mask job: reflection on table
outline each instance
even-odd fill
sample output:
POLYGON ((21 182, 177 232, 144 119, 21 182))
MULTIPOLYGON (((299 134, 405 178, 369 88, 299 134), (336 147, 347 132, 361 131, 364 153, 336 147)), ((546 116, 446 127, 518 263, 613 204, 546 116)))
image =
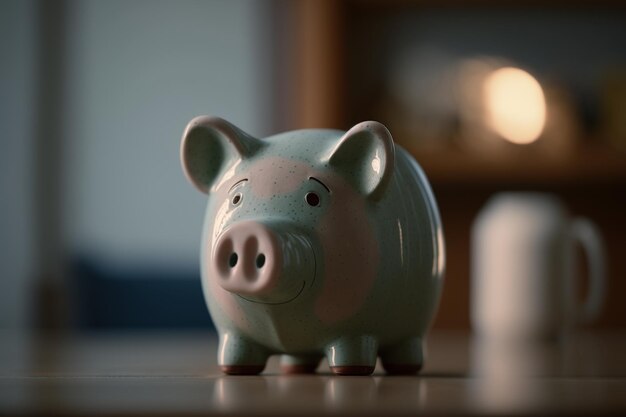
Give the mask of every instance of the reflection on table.
POLYGON ((273 357, 263 375, 252 377, 232 377, 219 374, 215 361, 216 340, 213 336, 202 334, 95 334, 51 339, 3 334, 0 349, 0 414, 136 414, 173 413, 177 415, 194 414, 225 414, 318 415, 324 413, 353 414, 403 414, 426 413, 483 414, 609 414, 626 412, 626 336, 617 333, 577 335, 556 342, 527 345, 488 345, 463 333, 437 332, 428 339, 427 363, 421 375, 416 377, 393 377, 384 375, 379 366, 373 377, 335 377, 323 363, 316 375, 284 376, 279 374, 278 359, 273 357))

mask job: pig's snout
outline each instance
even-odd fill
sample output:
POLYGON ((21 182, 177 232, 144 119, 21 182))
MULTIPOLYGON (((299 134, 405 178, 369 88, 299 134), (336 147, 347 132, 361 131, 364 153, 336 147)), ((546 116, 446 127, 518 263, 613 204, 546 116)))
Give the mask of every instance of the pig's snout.
POLYGON ((307 277, 313 278, 315 271, 315 259, 310 245, 307 240, 299 234, 282 231, 283 227, 272 227, 256 221, 245 221, 233 225, 223 232, 216 241, 211 262, 214 273, 220 285, 228 291, 242 295, 260 297, 259 301, 269 296, 268 302, 273 300, 287 298, 298 293, 298 286, 301 291, 307 277), (294 276, 293 271, 299 271, 294 276))
POLYGON ((280 273, 279 268, 282 262, 278 239, 270 229, 260 223, 249 221, 234 225, 225 231, 219 238, 215 246, 213 261, 215 271, 221 285, 229 291, 244 294, 254 294, 261 293, 275 285, 280 273))

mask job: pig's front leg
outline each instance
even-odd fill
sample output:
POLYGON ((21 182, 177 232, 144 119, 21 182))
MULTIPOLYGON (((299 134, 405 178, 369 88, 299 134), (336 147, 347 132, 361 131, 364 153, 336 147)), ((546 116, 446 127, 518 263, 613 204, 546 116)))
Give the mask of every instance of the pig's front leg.
POLYGON ((385 349, 381 351, 380 355, 382 364, 386 372, 390 374, 416 374, 421 370, 423 362, 423 350, 421 338, 415 337, 385 349))
POLYGON ((326 349, 326 354, 329 365, 333 373, 340 375, 369 375, 374 371, 377 357, 378 342, 374 337, 365 335, 359 336, 346 336, 338 339, 329 345, 326 349))
POLYGON ((233 331, 229 331, 221 334, 218 352, 218 363, 222 371, 227 374, 234 375, 253 375, 261 373, 265 367, 269 352, 262 346, 233 331))

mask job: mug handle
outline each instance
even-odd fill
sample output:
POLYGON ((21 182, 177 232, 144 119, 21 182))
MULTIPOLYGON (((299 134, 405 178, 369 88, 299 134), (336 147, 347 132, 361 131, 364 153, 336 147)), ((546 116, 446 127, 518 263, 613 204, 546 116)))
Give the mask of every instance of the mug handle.
POLYGON ((570 227, 570 232, 573 239, 579 242, 586 254, 588 260, 589 276, 589 291, 586 299, 576 313, 576 322, 588 323, 596 319, 599 315, 603 306, 605 298, 606 274, 606 266, 604 245, 600 234, 597 228, 590 220, 580 217, 573 220, 570 227))

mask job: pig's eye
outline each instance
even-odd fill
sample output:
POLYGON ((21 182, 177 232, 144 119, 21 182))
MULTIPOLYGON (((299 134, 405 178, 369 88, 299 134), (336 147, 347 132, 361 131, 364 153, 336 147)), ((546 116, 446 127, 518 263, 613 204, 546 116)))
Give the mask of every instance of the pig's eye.
POLYGON ((320 205, 320 198, 318 194, 314 192, 310 192, 305 195, 305 199, 307 203, 311 206, 316 207, 320 205))
POLYGON ((236 206, 240 204, 243 198, 241 193, 237 193, 237 194, 233 196, 232 200, 231 200, 233 205, 236 206))

